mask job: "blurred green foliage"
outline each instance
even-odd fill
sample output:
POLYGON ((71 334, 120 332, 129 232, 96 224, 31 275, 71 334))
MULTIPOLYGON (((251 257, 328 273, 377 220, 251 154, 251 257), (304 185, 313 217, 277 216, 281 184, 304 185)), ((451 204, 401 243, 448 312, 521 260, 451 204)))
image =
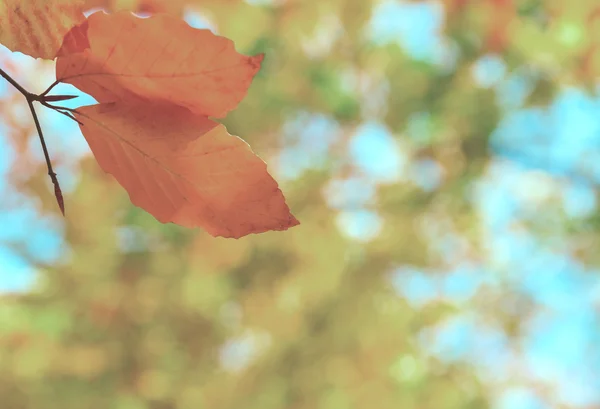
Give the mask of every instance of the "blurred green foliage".
MULTIPOLYGON (((281 1, 252 5, 242 1, 169 2, 169 8, 184 4, 208 17, 221 34, 234 40, 239 51, 250 54, 265 52, 268 56, 245 101, 224 121, 231 133, 242 136, 268 162, 301 225, 286 232, 268 233, 237 240, 214 239, 205 233, 162 224, 130 204, 126 193, 88 157, 80 161, 75 188, 66 198, 68 216, 64 221, 65 252, 57 262, 45 263, 30 257, 41 273, 33 292, 17 296, 4 295, 0 308, 0 407, 10 409, 209 409, 404 409, 487 408, 492 397, 469 364, 442 362, 422 348, 423 333, 461 308, 442 299, 421 307, 406 302, 389 282, 393 272, 401 266, 420 266, 442 272, 449 263, 438 255, 423 227, 432 218, 444 220, 469 241, 473 253, 482 254, 477 212, 466 199, 472 182, 483 174, 490 157, 488 141, 502 114, 493 90, 476 85, 472 75, 474 61, 487 54, 500 55, 510 70, 527 64, 539 77, 527 104, 547 104, 559 82, 586 83, 596 71, 595 36, 564 36, 565 25, 587 26, 596 2, 464 0, 445 0, 444 39, 452 44, 454 63, 437 63, 412 57, 398 42, 376 42, 367 34, 376 0, 281 1), (431 191, 404 180, 371 183, 377 194, 364 207, 378 213, 383 222, 379 234, 369 241, 354 240, 339 229, 340 212, 352 209, 352 204, 332 205, 331 183, 353 177, 368 179, 348 158, 348 144, 362 122, 381 121, 407 153, 410 164, 429 158, 443 167, 443 184, 431 191), (336 124, 332 141, 321 154, 297 147, 297 153, 318 161, 288 178, 279 153, 298 144, 303 115, 321 115, 336 124), (418 115, 425 115, 425 139, 412 135, 409 125, 418 115), (292 121, 301 121, 295 128, 285 128, 292 121), (552 72, 556 62, 563 68, 552 72)), ((46 215, 57 214, 42 165, 31 159, 24 162, 38 171, 11 180, 30 200, 41 200, 40 209, 46 215)), ((501 315, 497 300, 489 297, 485 308, 511 332, 518 331, 518 317, 501 315)), ((119 8, 138 7, 140 2, 118 2, 119 8)))

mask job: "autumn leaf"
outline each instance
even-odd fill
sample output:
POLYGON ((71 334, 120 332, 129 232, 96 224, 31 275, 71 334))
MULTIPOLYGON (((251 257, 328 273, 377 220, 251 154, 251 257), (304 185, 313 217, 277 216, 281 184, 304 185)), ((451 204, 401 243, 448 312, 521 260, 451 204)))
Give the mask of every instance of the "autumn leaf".
POLYGON ((96 12, 83 24, 75 28, 67 37, 56 67, 57 79, 71 84, 94 97, 98 102, 112 102, 127 99, 131 93, 147 100, 169 102, 185 107, 198 114, 220 118, 236 107, 245 96, 254 76, 259 70, 264 55, 246 56, 238 53, 231 40, 214 34, 210 31, 192 28, 182 20, 166 14, 157 15, 146 19, 138 18, 128 12, 109 14, 96 12))
POLYGON ((36 58, 54 59, 63 41, 64 36, 75 26, 85 20, 83 13, 83 1, 77 0, 1 0, 0 5, 0 43, 13 51, 18 51, 36 58))
POLYGON ((163 223, 171 222, 188 227, 202 227, 215 236, 238 238, 251 233, 258 233, 270 230, 284 230, 299 223, 290 213, 283 196, 275 181, 267 172, 266 164, 252 152, 248 144, 239 138, 228 134, 224 126, 202 116, 195 115, 186 109, 178 106, 159 104, 141 106, 122 102, 79 107, 82 132, 102 169, 113 176, 129 193, 132 203, 145 209, 163 223))
MULTIPOLYGON (((75 27, 67 33, 63 39, 62 47, 57 51, 57 57, 66 56, 75 53, 81 52, 90 46, 87 36, 88 22, 87 20, 81 24, 75 27)), ((61 60, 57 60, 57 63, 61 60)))
POLYGON ((202 227, 214 236, 235 237, 272 230, 284 230, 299 223, 290 212, 282 193, 261 159, 257 157, 243 140, 228 133, 223 125, 213 121, 208 117, 223 117, 243 99, 263 59, 263 54, 250 57, 237 53, 232 41, 205 30, 194 29, 178 18, 165 14, 142 19, 127 12, 108 14, 98 11, 68 33, 58 54, 56 70, 57 81, 68 82, 94 97, 100 104, 77 109, 75 114, 85 137, 102 169, 111 174, 129 193, 132 203, 146 210, 163 223, 171 222, 188 227, 202 227))

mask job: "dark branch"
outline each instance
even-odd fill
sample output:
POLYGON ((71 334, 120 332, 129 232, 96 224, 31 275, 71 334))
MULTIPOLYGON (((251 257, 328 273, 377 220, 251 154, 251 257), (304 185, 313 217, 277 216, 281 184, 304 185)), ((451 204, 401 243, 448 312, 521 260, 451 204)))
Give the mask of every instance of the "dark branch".
POLYGON ((43 97, 47 95, 54 87, 60 83, 60 82, 58 79, 54 81, 45 91, 40 94, 39 93, 39 97, 43 97))
POLYGON ((29 99, 29 97, 31 94, 27 91, 10 76, 10 75, 0 68, 0 75, 3 77, 14 87, 22 94, 27 98, 29 99))
POLYGON ((28 100, 28 104, 32 114, 36 127, 39 136, 47 166, 49 175, 51 179, 54 186, 54 190, 56 199, 62 214, 65 215, 63 196, 62 198, 62 193, 56 174, 53 170, 51 162, 45 141, 43 135, 41 127, 36 113, 32 101, 28 100))
POLYGON ((47 107, 61 114, 66 116, 80 125, 83 125, 83 123, 76 119, 73 114, 79 112, 75 109, 64 107, 56 106, 49 103, 45 100, 41 99, 40 102, 43 106, 47 107))
POLYGON ((53 170, 48 150, 43 135, 40 123, 33 104, 34 100, 40 102, 41 104, 69 117, 79 123, 74 117, 71 112, 76 113, 75 109, 54 106, 48 103, 48 101, 60 101, 75 98, 75 96, 56 96, 46 97, 47 93, 60 81, 55 81, 45 92, 39 95, 30 93, 14 80, 10 75, 0 68, 0 75, 5 79, 26 98, 29 107, 34 121, 43 151, 49 175, 53 184, 56 199, 62 214, 65 215, 64 202, 61 190, 57 176, 53 170))

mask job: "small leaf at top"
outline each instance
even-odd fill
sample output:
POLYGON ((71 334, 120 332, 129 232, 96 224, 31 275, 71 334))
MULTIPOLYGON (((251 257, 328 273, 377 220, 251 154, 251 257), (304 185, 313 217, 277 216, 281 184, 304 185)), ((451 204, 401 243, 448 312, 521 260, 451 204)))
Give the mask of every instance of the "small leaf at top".
POLYGON ((260 68, 264 55, 245 56, 237 52, 232 41, 206 30, 195 29, 180 19, 164 13, 143 19, 126 12, 111 14, 97 12, 89 16, 85 24, 75 28, 67 37, 64 49, 57 60, 56 73, 58 80, 70 83, 100 102, 113 102, 127 99, 132 94, 147 100, 168 102, 183 106, 198 114, 220 118, 236 107, 245 96, 254 76, 260 68))

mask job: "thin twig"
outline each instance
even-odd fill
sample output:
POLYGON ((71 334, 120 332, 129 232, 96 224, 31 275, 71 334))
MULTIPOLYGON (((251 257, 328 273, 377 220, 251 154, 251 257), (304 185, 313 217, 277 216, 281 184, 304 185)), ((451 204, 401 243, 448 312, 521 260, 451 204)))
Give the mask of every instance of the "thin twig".
POLYGON ((0 68, 0 75, 3 77, 14 87, 22 94, 27 98, 31 94, 27 91, 11 77, 10 76, 10 75, 0 68))
POLYGON ((39 97, 43 97, 49 93, 54 87, 60 83, 60 79, 59 81, 58 79, 54 81, 45 91, 40 94, 39 93, 39 97))
POLYGON ((55 107, 57 108, 53 108, 55 112, 59 113, 78 123, 79 125, 83 125, 83 123, 76 119, 71 112, 67 111, 62 111, 60 107, 55 107))
POLYGON ((65 107, 56 106, 51 104, 44 100, 40 100, 39 102, 44 106, 49 108, 61 114, 66 116, 76 122, 80 125, 83 125, 83 123, 76 119, 73 114, 79 113, 76 109, 65 107))
POLYGON ((50 177, 54 186, 55 195, 59 206, 61 211, 63 215, 65 214, 63 197, 62 198, 62 193, 56 174, 53 170, 48 152, 39 121, 32 101, 28 99, 28 104, 32 114, 36 127, 42 147, 48 170, 48 174, 50 177))
POLYGON ((51 109, 55 110, 60 109, 75 113, 77 113, 77 110, 73 108, 64 107, 52 105, 52 104, 44 100, 39 101, 41 104, 51 109))
POLYGON ((39 101, 44 105, 56 111, 65 115, 78 122, 70 112, 76 112, 75 110, 70 108, 56 107, 43 100, 43 97, 60 81, 55 81, 43 94, 39 95, 30 93, 14 80, 10 75, 0 68, 0 75, 5 79, 26 98, 27 103, 31 111, 38 134, 43 151, 49 175, 54 186, 54 191, 56 199, 62 214, 65 215, 64 202, 61 189, 58 180, 56 173, 53 170, 50 158, 43 135, 40 123, 33 104, 34 101, 39 101), (65 110, 67 112, 62 112, 61 110, 65 110))

